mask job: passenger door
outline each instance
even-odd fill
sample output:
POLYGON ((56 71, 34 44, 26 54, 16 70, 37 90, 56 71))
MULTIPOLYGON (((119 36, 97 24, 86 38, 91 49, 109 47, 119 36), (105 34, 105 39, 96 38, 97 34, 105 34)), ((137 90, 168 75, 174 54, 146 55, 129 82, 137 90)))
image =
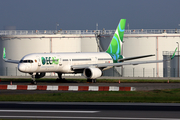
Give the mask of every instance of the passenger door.
POLYGON ((37 70, 35 71, 40 71, 40 68, 42 64, 41 63, 41 57, 37 56, 36 58, 37 62, 36 65, 37 67, 36 68, 37 70))

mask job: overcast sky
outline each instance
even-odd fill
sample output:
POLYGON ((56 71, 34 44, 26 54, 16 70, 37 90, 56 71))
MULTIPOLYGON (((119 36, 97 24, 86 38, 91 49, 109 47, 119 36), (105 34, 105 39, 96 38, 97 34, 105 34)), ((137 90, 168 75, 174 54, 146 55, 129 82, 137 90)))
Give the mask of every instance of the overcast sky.
POLYGON ((56 23, 59 23, 58 29, 69 30, 86 30, 84 29, 92 30, 96 30, 96 23, 98 23, 99 29, 103 29, 110 30, 116 29, 118 23, 121 18, 127 19, 126 26, 127 30, 127 23, 129 23, 129 28, 132 29, 173 29, 177 28, 180 29, 180 26, 177 25, 180 24, 180 0, 0 0, 0 31, 6 26, 16 26, 16 29, 21 30, 56 30, 56 23))

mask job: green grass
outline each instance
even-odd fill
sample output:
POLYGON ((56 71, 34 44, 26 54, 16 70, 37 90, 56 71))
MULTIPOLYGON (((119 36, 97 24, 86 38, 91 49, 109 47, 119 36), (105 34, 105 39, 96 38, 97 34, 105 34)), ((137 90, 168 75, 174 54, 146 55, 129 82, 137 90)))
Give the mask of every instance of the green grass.
POLYGON ((37 94, 0 94, 0 101, 30 101, 57 102, 137 102, 156 103, 180 103, 180 89, 173 89, 171 90, 163 90, 143 91, 122 91, 112 92, 108 91, 90 92, 60 92, 37 94))
MULTIPOLYGON (((163 90, 143 91, 122 91, 112 92, 108 91, 90 92, 55 92, 51 93, 31 94, 33 93, 27 94, 9 94, 0 94, 0 101, 33 101, 54 102, 136 102, 157 103, 180 103, 180 89, 173 89, 171 90, 163 90)), ((124 80, 121 80, 121 83, 167 83, 168 80, 137 80, 128 79, 124 80)), ((97 83, 118 83, 119 81, 120 80, 108 79, 99 79, 98 78, 97 83)), ((29 82, 32 80, 30 79, 1 79, 2 83, 4 81, 11 81, 15 82, 20 81, 18 82, 24 81, 29 82)), ((65 83, 66 82, 71 82, 86 83, 86 79, 66 79, 65 83)), ((56 82, 56 79, 51 79, 46 78, 42 79, 38 79, 37 82, 56 82)), ((179 83, 180 81, 180 80, 169 80, 170 83, 179 83)))
MULTIPOLYGON (((149 80, 143 79, 132 79, 134 80, 130 79, 120 79, 121 84, 122 83, 167 83, 168 80, 155 80, 153 79, 151 80, 147 79, 149 80)), ((111 79, 101 79, 97 80, 97 82, 102 83, 118 83, 119 81, 119 80, 111 79)), ((180 80, 169 80, 169 83, 180 83, 180 80)))

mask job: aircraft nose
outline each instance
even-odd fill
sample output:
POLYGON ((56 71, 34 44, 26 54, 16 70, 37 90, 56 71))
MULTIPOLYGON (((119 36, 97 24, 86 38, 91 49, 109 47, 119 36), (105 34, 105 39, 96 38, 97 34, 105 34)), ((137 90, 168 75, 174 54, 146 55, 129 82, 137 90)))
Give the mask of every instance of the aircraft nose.
POLYGON ((23 64, 18 64, 18 70, 22 72, 25 72, 26 66, 23 64))

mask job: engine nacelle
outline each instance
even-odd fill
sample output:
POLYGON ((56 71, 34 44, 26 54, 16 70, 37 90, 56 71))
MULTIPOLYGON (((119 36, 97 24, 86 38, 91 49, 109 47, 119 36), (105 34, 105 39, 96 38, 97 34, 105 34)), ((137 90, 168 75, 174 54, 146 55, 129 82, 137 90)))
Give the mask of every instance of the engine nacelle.
POLYGON ((40 78, 44 77, 46 73, 44 72, 40 73, 36 73, 35 78, 40 78))
POLYGON ((85 70, 84 68, 83 75, 88 79, 95 79, 102 76, 102 71, 98 68, 86 68, 85 70))

